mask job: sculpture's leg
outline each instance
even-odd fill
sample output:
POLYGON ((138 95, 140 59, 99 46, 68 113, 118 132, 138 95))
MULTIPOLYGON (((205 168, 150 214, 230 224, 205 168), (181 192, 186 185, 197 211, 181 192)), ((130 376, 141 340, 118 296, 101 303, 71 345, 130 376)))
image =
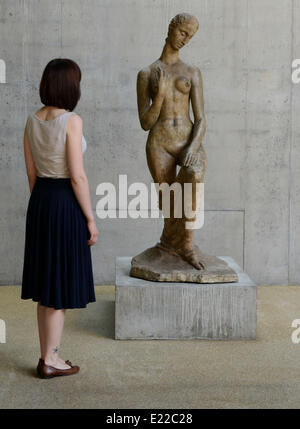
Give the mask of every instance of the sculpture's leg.
POLYGON ((172 197, 170 202, 171 210, 171 217, 164 219, 164 228, 161 236, 159 245, 167 251, 175 252, 197 269, 203 269, 204 267, 199 258, 195 250, 194 237, 194 229, 186 229, 186 222, 190 222, 195 221, 196 216, 191 219, 186 217, 184 209, 184 192, 188 192, 190 190, 184 188, 184 183, 191 183, 192 195, 186 200, 191 199, 193 209, 196 209, 196 198, 201 196, 197 192, 197 183, 203 183, 205 168, 205 161, 201 161, 196 165, 187 167, 182 166, 176 178, 176 182, 180 183, 182 190, 182 218, 174 218, 174 200, 172 197))

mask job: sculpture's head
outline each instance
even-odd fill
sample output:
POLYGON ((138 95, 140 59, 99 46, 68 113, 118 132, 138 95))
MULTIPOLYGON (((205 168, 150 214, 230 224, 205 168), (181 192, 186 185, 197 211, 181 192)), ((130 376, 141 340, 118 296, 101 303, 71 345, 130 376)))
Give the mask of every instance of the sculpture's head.
POLYGON ((199 23, 195 16, 187 13, 180 13, 174 17, 171 21, 169 25, 168 33, 168 37, 166 39, 166 43, 169 43, 174 50, 178 50, 188 43, 193 36, 199 28, 199 23))

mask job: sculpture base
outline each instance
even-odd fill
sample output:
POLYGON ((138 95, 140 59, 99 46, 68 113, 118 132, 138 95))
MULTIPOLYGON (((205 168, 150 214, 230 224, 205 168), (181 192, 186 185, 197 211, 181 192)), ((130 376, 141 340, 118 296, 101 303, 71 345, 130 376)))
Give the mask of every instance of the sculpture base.
POLYGON ((215 256, 204 254, 196 245, 196 250, 200 261, 204 264, 205 269, 198 270, 185 261, 178 255, 169 253, 156 246, 146 250, 133 258, 131 264, 130 276, 152 281, 161 282, 170 282, 209 283, 217 283, 238 282, 238 275, 225 261, 215 256))
POLYGON ((115 339, 190 339, 233 340, 256 339, 256 314, 257 288, 246 273, 242 271, 232 258, 226 257, 220 257, 233 270, 238 274, 238 282, 232 283, 205 284, 187 283, 153 282, 129 276, 131 257, 116 257, 116 291, 115 314, 115 339))

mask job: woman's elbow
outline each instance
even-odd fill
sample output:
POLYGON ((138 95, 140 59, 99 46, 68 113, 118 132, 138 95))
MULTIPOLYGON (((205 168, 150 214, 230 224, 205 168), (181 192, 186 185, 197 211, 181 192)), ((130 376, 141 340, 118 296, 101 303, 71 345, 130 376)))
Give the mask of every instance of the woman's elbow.
POLYGON ((87 178, 85 174, 86 173, 77 173, 75 174, 71 174, 70 177, 71 181, 73 185, 80 185, 86 182, 87 182, 87 178))
POLYGON ((28 173, 27 171, 27 176, 29 181, 34 181, 36 179, 37 175, 36 171, 29 171, 28 173))

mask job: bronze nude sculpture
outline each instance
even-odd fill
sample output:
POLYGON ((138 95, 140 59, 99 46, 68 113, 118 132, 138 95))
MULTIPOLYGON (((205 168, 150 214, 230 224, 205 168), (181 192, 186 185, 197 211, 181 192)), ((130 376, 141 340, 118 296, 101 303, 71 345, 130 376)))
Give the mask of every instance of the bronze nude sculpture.
MULTIPOLYGON (((142 127, 145 131, 149 131, 146 147, 147 163, 154 182, 158 184, 165 183, 169 185, 179 183, 182 187, 186 183, 192 183, 192 201, 195 208, 196 196, 196 184, 203 182, 207 159, 202 143, 206 128, 204 105, 202 77, 199 69, 184 63, 179 58, 179 50, 188 43, 198 29, 199 25, 198 21, 193 15, 182 13, 175 16, 171 21, 169 25, 168 35, 160 58, 149 66, 139 71, 137 79, 137 95, 139 119, 142 127), (193 111, 194 123, 190 117, 190 105, 193 111), (180 166, 180 171, 176 175, 176 166, 180 166)), ((164 228, 159 243, 132 259, 130 275, 157 281, 188 281, 202 283, 228 282, 237 281, 237 276, 224 261, 214 256, 204 254, 194 243, 194 230, 185 228, 186 218, 184 213, 181 218, 174 217, 174 202, 170 197, 171 216, 164 219, 164 228)), ((162 196, 159 192, 159 209, 162 210, 162 196)))

